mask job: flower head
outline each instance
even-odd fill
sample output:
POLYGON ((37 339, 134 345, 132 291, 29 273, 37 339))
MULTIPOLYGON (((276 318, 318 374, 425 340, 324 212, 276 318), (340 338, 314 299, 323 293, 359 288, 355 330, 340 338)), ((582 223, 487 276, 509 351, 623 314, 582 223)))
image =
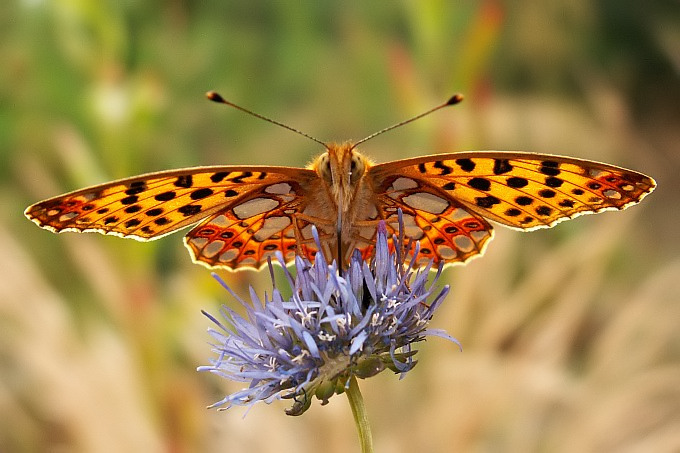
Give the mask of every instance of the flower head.
POLYGON ((251 303, 247 303, 237 296, 219 277, 215 277, 245 307, 245 318, 224 305, 220 310, 222 321, 204 312, 218 327, 208 331, 216 341, 213 348, 217 355, 209 366, 198 367, 199 371, 210 371, 231 380, 249 382, 247 387, 210 406, 228 408, 234 405, 251 405, 259 401, 269 402, 284 398, 295 399, 292 408, 286 411, 290 415, 299 415, 309 408, 313 395, 326 404, 333 394, 344 392, 352 376, 367 378, 387 369, 404 374, 415 366, 413 343, 423 340, 428 335, 443 337, 459 344, 456 340, 441 330, 426 328, 429 321, 449 290, 448 285, 435 292, 435 283, 441 272, 441 265, 433 280, 428 284, 428 276, 432 263, 416 269, 418 246, 405 245, 403 234, 392 237, 393 251, 388 244, 388 234, 385 223, 381 221, 378 226, 374 258, 368 264, 357 251, 352 257, 347 270, 340 272, 335 262, 328 264, 322 253, 318 251, 313 264, 299 256, 295 261, 296 273, 295 277, 286 269, 285 274, 293 293, 289 299, 284 299, 272 275, 273 292, 261 300, 251 287, 251 303))

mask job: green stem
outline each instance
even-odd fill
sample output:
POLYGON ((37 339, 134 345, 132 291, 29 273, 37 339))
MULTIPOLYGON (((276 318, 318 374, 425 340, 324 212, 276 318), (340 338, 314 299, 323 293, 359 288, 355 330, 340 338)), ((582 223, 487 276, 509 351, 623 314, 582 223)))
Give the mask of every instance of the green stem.
POLYGON ((357 382, 356 377, 352 376, 350 380, 350 384, 346 392, 354 418, 358 433, 361 445, 362 453, 371 453, 374 451, 370 426, 361 393, 357 382))

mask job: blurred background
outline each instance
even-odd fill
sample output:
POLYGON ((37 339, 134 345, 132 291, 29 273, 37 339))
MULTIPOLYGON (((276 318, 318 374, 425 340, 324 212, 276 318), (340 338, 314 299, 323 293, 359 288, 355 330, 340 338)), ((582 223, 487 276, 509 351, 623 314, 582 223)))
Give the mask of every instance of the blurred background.
MULTIPOLYGON (((660 187, 641 204, 626 211, 584 217, 527 235, 500 227, 484 258, 446 271, 442 280, 453 288, 433 324, 460 339, 464 352, 436 338, 420 344, 419 365, 403 380, 387 372, 361 383, 378 451, 590 452, 680 450, 680 217, 678 206, 680 163, 680 10, 675 0, 617 1, 524 0, 328 2, 7 0, 0 7, 0 409, 0 452, 216 451, 301 452, 359 451, 347 398, 338 395, 325 408, 316 403, 300 418, 285 416, 286 402, 255 406, 245 418, 242 407, 220 412, 204 408, 242 386, 194 371, 211 357, 202 309, 215 313, 220 304, 236 304, 202 266, 192 265, 179 233, 147 244, 97 235, 54 235, 33 225, 21 214, 30 203, 71 190, 145 172, 200 165, 251 164, 303 166, 320 151, 319 146, 285 130, 204 100, 204 92, 216 89, 228 99, 327 141, 357 139, 440 103, 456 92, 464 93, 466 102, 366 143, 361 150, 379 162, 433 153, 480 149, 519 150, 569 155, 628 167, 655 177, 660 187)), ((244 296, 250 283, 261 292, 270 288, 266 273, 220 274, 244 296)))

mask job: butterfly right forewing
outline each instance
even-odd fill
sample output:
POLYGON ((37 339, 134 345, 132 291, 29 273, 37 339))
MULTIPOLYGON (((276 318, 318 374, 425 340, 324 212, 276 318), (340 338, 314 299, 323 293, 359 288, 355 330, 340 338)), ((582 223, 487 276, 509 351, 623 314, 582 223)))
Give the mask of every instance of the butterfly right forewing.
POLYGON ((463 263, 473 256, 481 254, 491 235, 492 228, 484 218, 515 228, 527 231, 551 227, 560 222, 580 215, 600 212, 606 210, 620 210, 637 203, 655 188, 655 182, 643 174, 610 165, 566 157, 516 152, 474 152, 434 155, 379 164, 370 169, 370 176, 378 197, 389 218, 398 206, 403 210, 412 230, 407 236, 419 241, 424 256, 449 263, 463 263))

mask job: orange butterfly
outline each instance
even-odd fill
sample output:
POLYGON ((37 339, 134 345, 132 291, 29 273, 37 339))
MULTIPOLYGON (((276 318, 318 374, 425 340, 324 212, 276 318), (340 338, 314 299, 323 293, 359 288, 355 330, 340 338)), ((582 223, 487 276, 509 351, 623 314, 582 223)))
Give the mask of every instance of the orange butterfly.
POLYGON ((86 188, 40 202, 27 208, 24 214, 38 225, 54 232, 70 231, 85 232, 92 231, 145 241, 153 240, 200 221, 184 238, 193 260, 210 268, 218 267, 233 270, 262 268, 276 251, 281 251, 288 263, 299 253, 311 259, 318 250, 311 233, 312 224, 318 229, 324 254, 346 262, 354 249, 359 249, 366 259, 373 250, 377 221, 384 218, 389 228, 396 229, 398 209, 402 209, 406 236, 420 243, 420 259, 449 264, 463 263, 482 254, 493 233, 490 220, 524 231, 551 227, 561 221, 585 214, 624 209, 640 201, 655 188, 655 180, 640 173, 601 163, 564 157, 518 152, 484 152, 478 151, 433 155, 390 162, 376 165, 356 150, 356 145, 380 134, 462 100, 459 94, 434 109, 385 129, 354 144, 325 144, 301 132, 230 103, 214 92, 208 92, 208 98, 231 106, 294 131, 322 144, 326 149, 308 168, 261 166, 227 166, 201 167, 152 173, 86 188))

